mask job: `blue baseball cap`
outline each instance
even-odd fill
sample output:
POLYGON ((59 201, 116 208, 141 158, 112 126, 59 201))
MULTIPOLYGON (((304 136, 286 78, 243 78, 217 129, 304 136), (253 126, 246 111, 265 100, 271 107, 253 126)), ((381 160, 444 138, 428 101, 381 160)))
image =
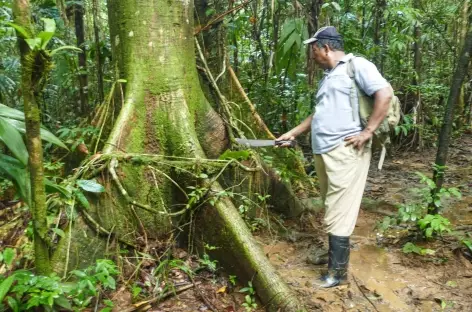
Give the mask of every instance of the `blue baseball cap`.
POLYGON ((334 26, 327 26, 320 28, 313 36, 313 37, 303 42, 305 44, 310 44, 315 42, 320 39, 328 39, 342 41, 342 36, 339 34, 334 26))

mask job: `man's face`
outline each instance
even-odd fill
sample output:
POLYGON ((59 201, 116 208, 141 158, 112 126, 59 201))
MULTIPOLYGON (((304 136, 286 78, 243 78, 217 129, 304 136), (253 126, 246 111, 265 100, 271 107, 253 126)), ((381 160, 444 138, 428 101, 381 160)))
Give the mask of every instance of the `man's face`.
POLYGON ((310 55, 311 57, 320 67, 325 68, 327 65, 327 56, 328 52, 326 47, 319 48, 317 44, 315 43, 311 45, 311 53, 310 55))

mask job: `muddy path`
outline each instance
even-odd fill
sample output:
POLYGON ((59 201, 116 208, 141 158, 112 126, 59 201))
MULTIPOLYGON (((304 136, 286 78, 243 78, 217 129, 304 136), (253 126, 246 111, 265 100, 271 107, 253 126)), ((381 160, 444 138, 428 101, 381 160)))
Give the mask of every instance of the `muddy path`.
MULTIPOLYGON (((401 247, 407 240, 401 231, 383 235, 376 227, 387 215, 397 214, 397 204, 415 200, 416 190, 424 186, 419 181, 417 171, 430 175, 435 153, 434 149, 421 153, 397 153, 387 161, 382 171, 371 170, 359 218, 351 242, 351 255, 349 284, 332 289, 324 290, 314 289, 310 282, 317 277, 327 267, 307 264, 305 260, 309 254, 324 244, 327 239, 321 230, 322 212, 307 214, 297 221, 285 222, 290 233, 287 238, 281 239, 265 235, 258 237, 264 247, 265 252, 284 278, 305 302, 308 311, 472 311, 472 263, 463 256, 459 244, 449 241, 415 242, 423 247, 435 250, 435 255, 423 256, 402 253, 401 247)), ((454 227, 472 229, 472 139, 470 135, 456 141, 456 145, 452 147, 446 177, 445 187, 455 186, 462 192, 461 200, 447 200, 444 204, 443 215, 450 219, 454 227)))

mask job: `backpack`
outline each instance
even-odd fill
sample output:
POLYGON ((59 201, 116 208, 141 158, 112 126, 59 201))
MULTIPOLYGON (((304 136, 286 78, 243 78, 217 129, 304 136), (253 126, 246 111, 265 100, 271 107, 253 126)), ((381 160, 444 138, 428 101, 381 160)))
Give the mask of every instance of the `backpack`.
MULTIPOLYGON (((378 166, 378 170, 381 170, 382 168, 386 153, 386 146, 391 143, 390 136, 391 131, 398 125, 400 118, 400 102, 397 96, 393 95, 392 97, 387 115, 378 128, 374 133, 373 139, 370 143, 373 150, 381 147, 381 154, 378 166)), ((359 114, 361 125, 364 129, 367 126, 369 118, 373 111, 374 105, 374 98, 368 95, 360 88, 355 80, 355 68, 353 60, 356 58, 352 57, 347 63, 347 72, 352 82, 350 93, 350 100, 353 110, 353 114, 356 110, 354 106, 356 96, 359 104, 359 114)))

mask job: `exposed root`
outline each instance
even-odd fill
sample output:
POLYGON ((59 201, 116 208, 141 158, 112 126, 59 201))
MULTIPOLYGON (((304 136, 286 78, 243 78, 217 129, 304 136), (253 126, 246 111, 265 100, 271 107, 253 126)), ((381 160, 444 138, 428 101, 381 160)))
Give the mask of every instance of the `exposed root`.
POLYGON ((114 168, 118 166, 118 162, 116 159, 112 159, 109 166, 109 171, 111 175, 113 180, 118 188, 129 204, 143 209, 150 212, 155 213, 161 213, 161 212, 154 209, 153 209, 147 205, 142 204, 137 202, 131 198, 119 180, 118 176, 114 168))

